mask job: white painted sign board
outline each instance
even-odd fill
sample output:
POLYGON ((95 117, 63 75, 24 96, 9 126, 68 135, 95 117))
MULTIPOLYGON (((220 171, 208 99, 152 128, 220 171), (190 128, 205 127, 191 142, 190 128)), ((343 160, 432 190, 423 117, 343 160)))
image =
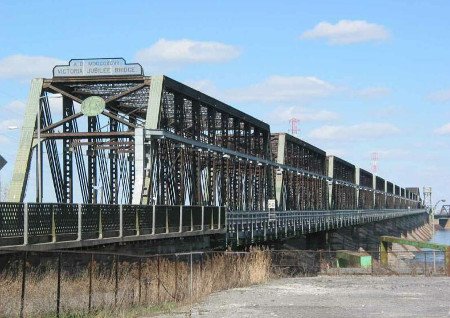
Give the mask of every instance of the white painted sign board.
POLYGON ((53 77, 81 77, 104 76, 143 76, 143 70, 141 65, 137 63, 132 63, 128 64, 123 58, 99 58, 95 59, 73 59, 69 61, 69 65, 58 65, 53 68, 53 77))

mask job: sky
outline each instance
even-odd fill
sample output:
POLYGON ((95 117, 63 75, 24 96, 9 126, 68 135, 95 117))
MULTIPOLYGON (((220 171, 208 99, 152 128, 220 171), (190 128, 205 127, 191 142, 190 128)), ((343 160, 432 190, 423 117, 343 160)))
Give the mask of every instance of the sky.
POLYGON ((0 154, 9 162, 1 172, 3 185, 10 180, 21 130, 10 128, 20 126, 31 79, 35 77, 50 77, 54 64, 66 64, 72 58, 123 57, 129 62, 141 62, 146 75, 163 74, 200 90, 270 124, 272 132, 288 132, 290 118, 299 118, 299 137, 366 170, 371 170, 371 153, 379 153, 378 175, 402 187, 431 186, 433 190, 432 200, 450 199, 450 108, 450 36, 449 1, 189 1, 22 1, 0 0, 0 154))

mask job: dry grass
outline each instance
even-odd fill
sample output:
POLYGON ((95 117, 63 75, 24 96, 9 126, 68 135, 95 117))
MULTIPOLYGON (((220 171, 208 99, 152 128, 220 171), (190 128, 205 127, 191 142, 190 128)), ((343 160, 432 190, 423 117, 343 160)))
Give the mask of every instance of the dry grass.
MULTIPOLYGON (((123 309, 128 308, 127 313, 140 313, 144 310, 164 310, 168 304, 194 302, 211 293, 221 290, 265 282, 269 277, 271 263, 269 254, 263 251, 256 250, 246 253, 231 253, 225 252, 204 254, 201 258, 194 254, 192 266, 192 297, 191 293, 191 268, 189 255, 178 256, 177 260, 162 257, 158 258, 142 258, 140 265, 137 259, 119 259, 117 270, 117 290, 116 286, 116 263, 113 258, 87 261, 81 267, 79 263, 63 263, 61 282, 61 312, 63 316, 78 317, 85 317, 88 313, 90 269, 92 269, 91 313, 87 316, 107 317, 112 316, 123 316, 123 309)), ((26 288, 24 314, 28 317, 53 316, 56 310, 57 272, 54 260, 50 265, 37 267, 27 264, 26 288)), ((22 272, 13 268, 0 274, 0 317, 18 316, 20 309, 21 281, 22 272)), ((21 262, 16 262, 12 267, 19 268, 21 262)))

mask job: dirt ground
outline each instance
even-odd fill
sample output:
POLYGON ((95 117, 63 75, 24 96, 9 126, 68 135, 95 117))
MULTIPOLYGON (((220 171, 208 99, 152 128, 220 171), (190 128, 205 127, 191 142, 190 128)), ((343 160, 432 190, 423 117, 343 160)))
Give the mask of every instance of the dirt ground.
MULTIPOLYGON (((192 317, 343 317, 450 317, 450 278, 442 277, 409 277, 386 276, 382 277, 362 276, 321 276, 306 278, 294 278, 275 280, 263 285, 240 288, 215 293, 200 303, 193 306, 192 311, 192 317)), ((163 317, 189 317, 189 308, 184 308, 163 317)))

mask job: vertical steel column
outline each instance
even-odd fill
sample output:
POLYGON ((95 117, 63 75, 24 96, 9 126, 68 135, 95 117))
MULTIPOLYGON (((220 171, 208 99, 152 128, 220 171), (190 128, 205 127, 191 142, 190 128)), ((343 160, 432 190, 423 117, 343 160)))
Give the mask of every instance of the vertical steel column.
POLYGON ((363 208, 361 207, 360 206, 360 200, 359 196, 360 192, 359 185, 360 187, 360 180, 361 176, 360 175, 361 173, 360 168, 356 167, 355 168, 355 184, 357 185, 356 192, 356 209, 363 208))
MULTIPOLYGON (((135 147, 134 147, 134 151, 130 152, 127 157, 128 159, 128 173, 129 171, 128 179, 129 187, 128 202, 123 202, 125 203, 132 204, 133 193, 135 181, 135 147)), ((137 119, 133 116, 129 116, 129 121, 131 124, 135 124, 137 119)), ((135 137, 130 137, 129 140, 134 146, 135 140, 135 137)))
MULTIPOLYGON (((152 156, 155 151, 154 146, 155 142, 150 141, 149 153, 147 154, 149 158, 146 160, 145 156, 146 156, 145 150, 144 139, 145 139, 144 132, 143 128, 135 128, 135 134, 134 139, 135 143, 134 147, 133 162, 129 165, 133 165, 134 175, 134 187, 131 199, 132 204, 150 204, 148 199, 152 194, 152 188, 150 178, 154 168, 152 156), (148 182, 145 186, 144 179, 148 179, 148 182), (147 167, 145 167, 145 161, 147 161, 147 167)), ((151 202, 151 204, 155 204, 155 202, 151 202)))
MULTIPOLYGON (((133 198, 132 200, 133 204, 150 204, 152 200, 152 193, 151 188, 152 177, 151 172, 154 171, 154 163, 152 160, 152 155, 154 152, 153 147, 154 143, 151 143, 148 151, 150 159, 145 158, 145 155, 143 151, 144 143, 144 139, 138 145, 143 148, 139 150, 140 153, 139 158, 136 152, 135 159, 135 186, 133 190, 133 198), (139 169, 138 164, 142 166, 142 170, 139 169)), ((152 76, 150 83, 149 95, 146 113, 145 129, 158 129, 159 127, 160 119, 164 77, 162 76, 152 76)), ((136 140, 135 151, 139 148, 136 140)))
MULTIPOLYGON (((183 152, 181 148, 180 149, 178 144, 173 150, 174 152, 174 160, 172 170, 176 173, 173 177, 174 189, 175 193, 174 204, 184 204, 184 169, 183 152)), ((185 117, 184 114, 184 105, 185 99, 181 94, 177 93, 174 96, 174 128, 175 134, 185 137, 184 128, 185 117)))
MULTIPOLYGON (((229 204, 228 197, 229 193, 228 189, 229 177, 228 165, 228 161, 223 156, 220 160, 220 164, 221 168, 220 169, 221 189, 220 193, 221 195, 219 199, 219 205, 224 206, 228 206, 229 204)), ((221 122, 222 120, 221 127, 222 130, 221 135, 221 146, 224 148, 228 148, 228 115, 222 112, 221 122)))
MULTIPOLYGON (((109 200, 108 200, 110 204, 118 204, 118 174, 117 163, 118 159, 117 150, 112 147, 109 151, 109 164, 110 182, 109 186, 110 190, 110 196, 109 200)), ((110 132, 117 132, 118 128, 118 122, 110 117, 109 122, 109 128, 110 132)), ((116 143, 118 140, 117 138, 113 138, 109 140, 116 143)), ((116 112, 111 112, 116 116, 119 114, 116 112)))
MULTIPOLYGON (((200 154, 192 148, 190 151, 192 155, 191 158, 192 176, 192 189, 193 191, 192 196, 193 200, 192 200, 191 204, 196 205, 202 205, 201 198, 201 185, 200 178, 201 180, 200 171, 200 154)), ((200 141, 201 116, 200 111, 200 104, 198 100, 192 100, 192 131, 194 140, 200 141)))
MULTIPOLYGON (((63 199, 65 203, 73 203, 73 152, 71 148, 71 141, 67 138, 63 138, 63 185, 64 197, 63 199)), ((73 101, 69 98, 63 96, 63 119, 71 115, 72 115, 72 109, 73 101)), ((68 133, 73 132, 73 126, 72 121, 68 121, 63 124, 63 132, 68 133)))
POLYGON ((9 187, 8 200, 10 202, 22 202, 24 198, 25 194, 26 185, 28 177, 32 155, 32 151, 34 138, 33 134, 36 127, 36 121, 42 88, 43 83, 43 79, 33 79, 31 83, 30 93, 29 94, 22 125, 20 141, 14 166, 11 182, 9 187))
MULTIPOLYGON (((336 208, 333 203, 333 183, 334 182, 330 181, 328 183, 328 209, 332 209, 336 208)), ((327 156, 328 164, 327 175, 329 178, 333 178, 334 176, 334 158, 333 156, 329 156, 328 158, 327 156)))
MULTIPOLYGON (((88 170, 88 187, 89 203, 97 203, 97 191, 95 191, 94 186, 97 186, 97 158, 96 154, 95 145, 90 144, 97 141, 95 138, 88 139, 89 143, 87 152, 88 170)), ((88 132, 92 132, 96 131, 97 123, 97 116, 88 117, 88 132)))
MULTIPOLYGON (((276 196, 276 200, 278 209, 283 210, 284 210, 285 206, 283 202, 283 188, 284 182, 283 173, 277 170, 276 175, 276 181, 275 186, 276 196)), ((285 134, 279 134, 278 137, 277 161, 277 163, 284 164, 286 151, 286 141, 285 134)))

